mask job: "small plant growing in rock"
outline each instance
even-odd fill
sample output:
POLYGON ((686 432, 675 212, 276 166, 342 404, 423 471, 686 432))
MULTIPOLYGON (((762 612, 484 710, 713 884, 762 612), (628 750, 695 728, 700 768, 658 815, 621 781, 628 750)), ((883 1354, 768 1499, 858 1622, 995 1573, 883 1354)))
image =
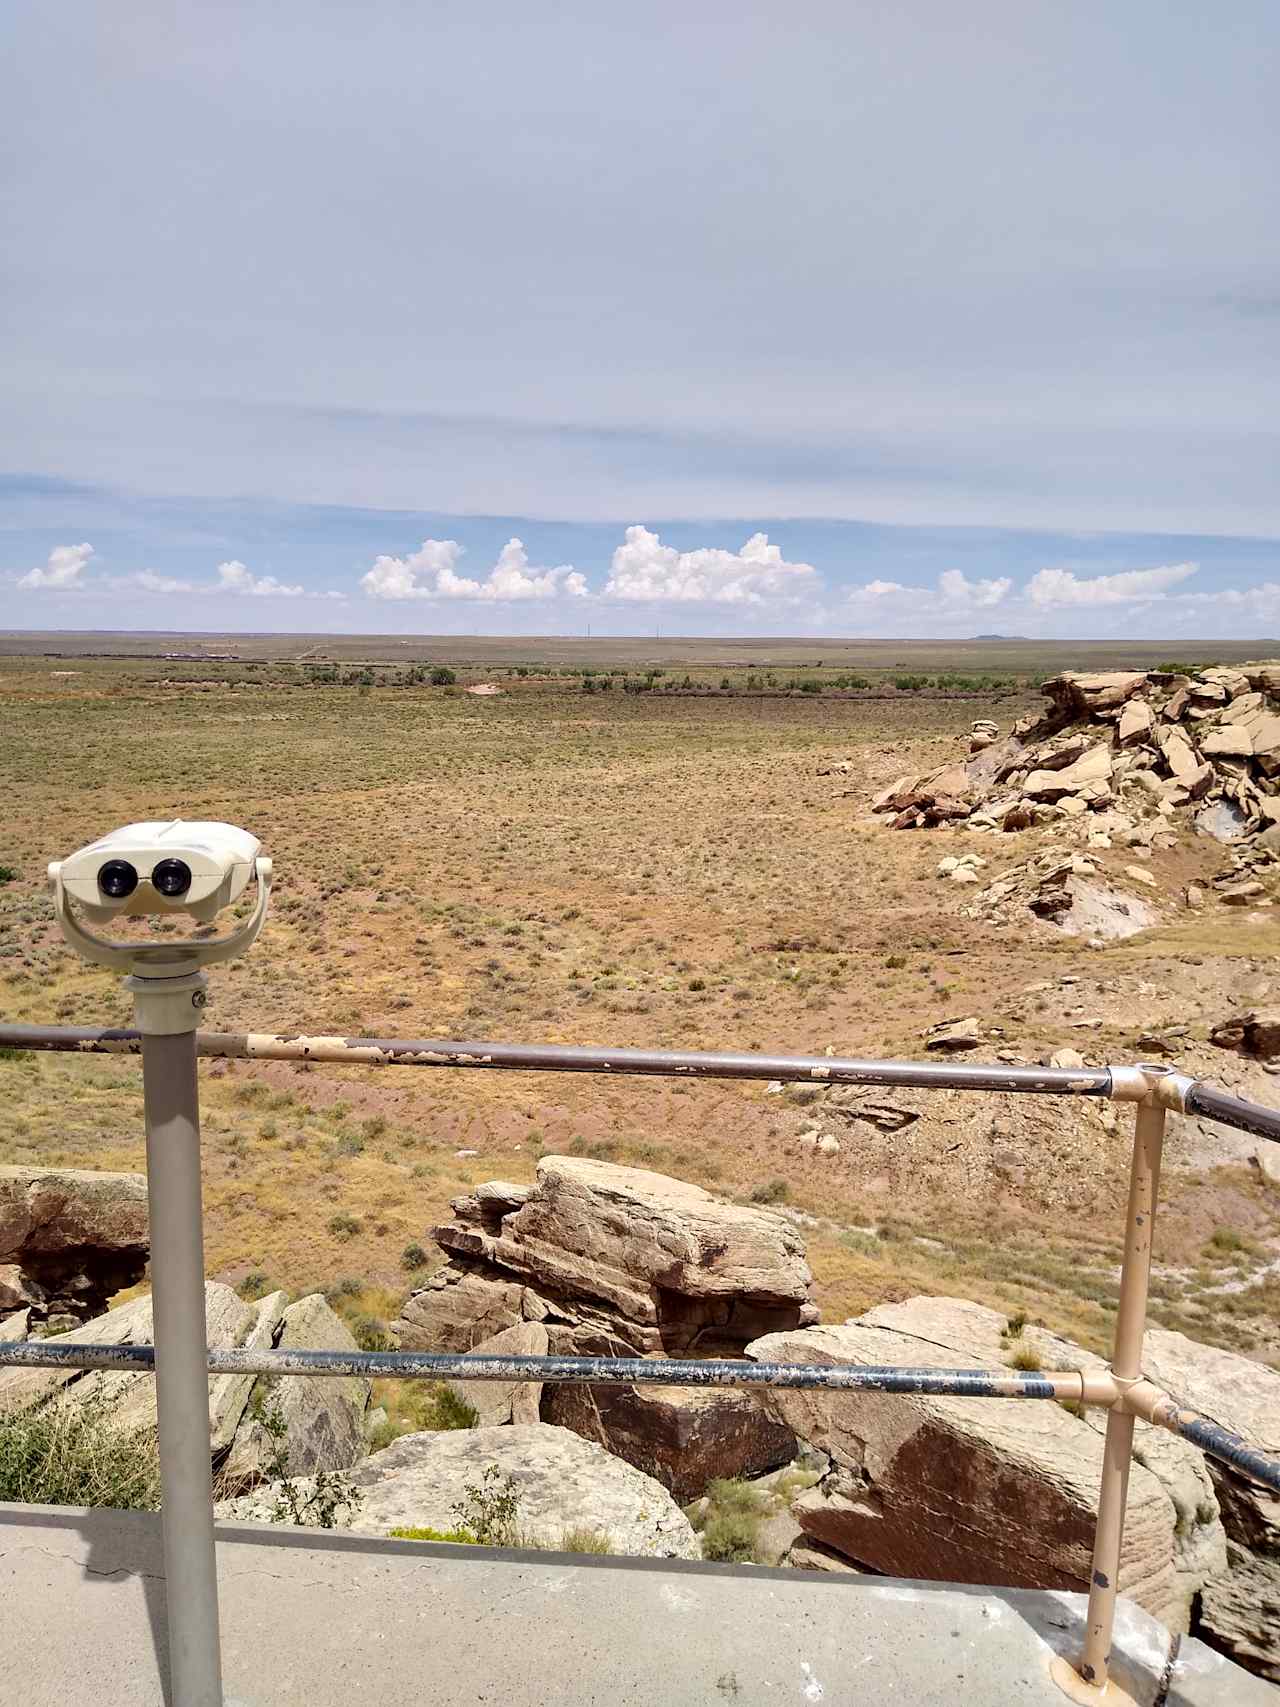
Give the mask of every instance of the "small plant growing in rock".
POLYGON ((269 1515, 272 1522, 333 1529, 342 1512, 355 1513, 363 1497, 344 1473, 317 1469, 308 1490, 303 1490, 291 1479, 288 1458, 288 1427, 276 1399, 260 1401, 259 1419, 268 1437, 269 1445, 266 1467, 268 1479, 278 1485, 277 1499, 269 1515))
POLYGON ((452 1508, 460 1527, 470 1531, 478 1544, 497 1547, 512 1547, 518 1544, 519 1490, 511 1475, 504 1477, 498 1464, 490 1464, 484 1469, 479 1484, 468 1484, 464 1490, 464 1499, 452 1508))

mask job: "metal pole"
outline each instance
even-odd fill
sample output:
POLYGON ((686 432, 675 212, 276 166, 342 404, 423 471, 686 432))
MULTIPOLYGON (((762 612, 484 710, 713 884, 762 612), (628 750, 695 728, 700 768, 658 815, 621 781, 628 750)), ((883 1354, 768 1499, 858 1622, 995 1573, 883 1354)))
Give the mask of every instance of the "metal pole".
POLYGON ((144 1035, 142 1044, 159 1444, 170 1672, 174 1707, 223 1707, 212 1499, 196 1044, 194 1029, 171 1034, 144 1035))
POLYGON ((1079 1667, 1079 1678, 1099 1691, 1107 1687, 1135 1418, 1133 1412, 1124 1408, 1124 1387, 1141 1379, 1141 1363, 1146 1321, 1153 1237, 1166 1109, 1153 1099, 1137 1104, 1124 1253, 1111 1368, 1121 1393, 1108 1416, 1090 1585, 1085 1646, 1079 1667))

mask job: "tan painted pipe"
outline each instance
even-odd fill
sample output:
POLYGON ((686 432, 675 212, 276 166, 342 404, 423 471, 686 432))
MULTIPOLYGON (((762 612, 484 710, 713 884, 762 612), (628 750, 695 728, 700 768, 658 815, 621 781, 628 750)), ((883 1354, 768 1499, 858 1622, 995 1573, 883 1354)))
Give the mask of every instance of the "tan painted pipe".
POLYGON ((1151 1257, 1166 1109, 1154 1096, 1137 1104, 1124 1253, 1111 1368, 1112 1380, 1120 1401, 1113 1405, 1107 1423, 1091 1575, 1085 1645, 1077 1673, 1084 1684, 1100 1692, 1107 1690, 1135 1418, 1134 1411, 1124 1408, 1124 1393, 1141 1379, 1141 1364, 1149 1289, 1151 1257))

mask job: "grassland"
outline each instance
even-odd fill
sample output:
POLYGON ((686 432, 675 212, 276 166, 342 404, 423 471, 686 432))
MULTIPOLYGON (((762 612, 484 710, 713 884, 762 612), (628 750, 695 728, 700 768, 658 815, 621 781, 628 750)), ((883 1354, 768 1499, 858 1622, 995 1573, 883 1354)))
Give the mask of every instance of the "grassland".
MULTIPOLYGON (((228 817, 260 834, 276 862, 279 902, 252 956, 215 974, 210 1024, 249 1029, 919 1055, 923 1027, 947 1013, 993 1016, 1027 1059, 1074 1041, 1062 980, 1095 973, 1079 945, 1039 932, 1006 933, 962 916, 952 887, 934 882, 938 838, 894 835, 861 821, 867 795, 901 772, 944 759, 977 715, 1008 722, 1035 701, 1033 657, 980 668, 964 650, 894 645, 873 664, 833 643, 790 666, 735 640, 736 662, 641 651, 615 664, 606 641, 557 663, 553 643, 510 642, 503 675, 460 642, 418 642, 397 660, 362 640, 334 668, 323 660, 0 657, 0 1009, 8 1019, 125 1024, 128 1002, 108 974, 84 967, 62 947, 42 887, 43 864, 120 822, 152 816, 228 817), (503 694, 479 699, 463 691, 478 676, 500 681, 503 694), (454 667, 456 684, 431 687, 422 664, 454 667)), ((236 1064, 203 1069, 209 1270, 249 1290, 324 1288, 373 1344, 408 1286, 436 1258, 427 1232, 454 1196, 487 1177, 529 1178, 540 1152, 566 1149, 662 1169, 735 1196, 772 1200, 801 1218, 829 1318, 923 1290, 962 1292, 1101 1344, 1114 1302, 1124 1137, 1100 1125, 1090 1138, 1086 1225, 1064 1215, 1044 1183, 1077 1167, 1046 1132, 1043 1178, 989 1196, 943 1154, 896 1173, 868 1140, 822 1167, 794 1143, 805 1109, 755 1086, 236 1064)), ((0 1159, 107 1168, 142 1166, 137 1063, 106 1058, 0 1058, 0 1159)), ((1161 1233, 1165 1319, 1180 1323, 1189 1297, 1266 1270, 1280 1234, 1280 1207, 1247 1171, 1175 1175, 1161 1233), (1231 1228, 1243 1245, 1213 1246, 1231 1228)), ((1276 938, 1235 917, 1211 928, 1179 922, 1110 952, 1090 1052, 1133 1058, 1133 987, 1194 987, 1199 1035, 1222 986, 1268 975, 1276 938)), ((1276 1304, 1267 1281, 1222 1296, 1223 1337, 1244 1343, 1276 1304)), ((1171 882, 1206 873, 1217 850, 1197 846, 1160 857, 1155 868, 1171 882)), ((1078 647, 1041 660, 1039 668, 1135 661, 1078 647)))

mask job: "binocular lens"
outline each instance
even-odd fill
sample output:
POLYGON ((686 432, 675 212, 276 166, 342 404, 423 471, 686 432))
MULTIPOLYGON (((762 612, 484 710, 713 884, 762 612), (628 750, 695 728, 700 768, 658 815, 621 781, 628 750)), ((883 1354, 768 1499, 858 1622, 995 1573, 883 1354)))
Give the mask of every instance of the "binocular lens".
POLYGON ((168 898, 176 898, 186 893, 192 882, 192 872, 184 860, 170 858, 160 861, 153 869, 151 879, 153 887, 161 894, 168 898))
POLYGON ((105 863, 100 869, 98 875, 98 884, 102 893, 112 899, 124 899, 134 891, 138 882, 138 875, 133 865, 124 860, 114 859, 105 863))

